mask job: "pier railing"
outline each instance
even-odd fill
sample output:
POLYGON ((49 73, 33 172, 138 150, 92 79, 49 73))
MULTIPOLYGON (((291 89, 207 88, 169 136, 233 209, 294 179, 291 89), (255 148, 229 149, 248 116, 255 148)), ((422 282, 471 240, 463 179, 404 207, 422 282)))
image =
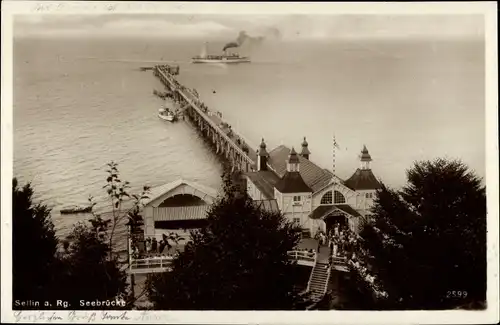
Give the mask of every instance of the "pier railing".
MULTIPOLYGON (((146 274, 149 273, 167 272, 171 270, 174 257, 168 256, 166 257, 153 257, 136 259, 132 258, 130 262, 130 272, 135 274, 142 273, 146 274)), ((298 265, 314 266, 317 259, 317 255, 314 251, 313 253, 302 251, 290 251, 286 253, 291 260, 296 260, 298 265)))
POLYGON ((203 110, 199 108, 197 103, 194 101, 199 99, 195 96, 190 89, 184 86, 179 83, 172 77, 170 75, 167 70, 160 66, 156 66, 156 71, 162 75, 170 84, 174 86, 177 90, 183 97, 210 126, 216 130, 221 137, 229 143, 230 143, 233 149, 246 160, 246 162, 253 166, 256 162, 252 160, 247 153, 240 148, 235 142, 235 141, 228 136, 203 110))
POLYGON ((338 271, 349 272, 348 262, 346 257, 344 256, 332 256, 332 268, 333 268, 338 271))
POLYGON ((315 252, 301 251, 297 250, 295 251, 288 251, 287 254, 289 259, 296 260, 298 264, 312 266, 314 266, 315 263, 317 258, 317 253, 315 252))
POLYGON ((332 263, 335 264, 341 265, 343 266, 347 266, 347 258, 344 256, 332 256, 332 263))
POLYGON ((130 263, 130 271, 133 273, 145 273, 164 272, 170 270, 174 257, 163 257, 159 258, 151 257, 152 258, 132 259, 130 263))

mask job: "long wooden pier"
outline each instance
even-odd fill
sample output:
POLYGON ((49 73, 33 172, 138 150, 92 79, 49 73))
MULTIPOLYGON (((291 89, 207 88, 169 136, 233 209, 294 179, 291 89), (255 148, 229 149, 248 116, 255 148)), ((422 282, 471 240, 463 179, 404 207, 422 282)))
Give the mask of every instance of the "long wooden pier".
POLYGON ((217 154, 223 154, 235 170, 244 171, 251 171, 256 169, 257 157, 256 151, 252 149, 243 136, 238 134, 228 123, 223 120, 221 114, 211 110, 199 99, 197 94, 192 90, 179 83, 173 76, 179 74, 179 68, 166 65, 158 65, 153 68, 154 74, 165 86, 169 90, 173 93, 173 97, 185 107, 185 115, 189 117, 195 126, 203 135, 207 139, 213 144, 217 154))

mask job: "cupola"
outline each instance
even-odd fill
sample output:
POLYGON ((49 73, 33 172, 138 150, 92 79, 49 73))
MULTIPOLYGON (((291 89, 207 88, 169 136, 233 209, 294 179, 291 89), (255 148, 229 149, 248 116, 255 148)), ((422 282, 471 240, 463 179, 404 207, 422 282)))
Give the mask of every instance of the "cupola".
POLYGON ((258 171, 263 171, 267 170, 267 160, 269 156, 269 155, 266 149, 266 145, 263 138, 262 139, 262 140, 258 150, 258 155, 257 159, 258 161, 258 165, 257 167, 258 171))
POLYGON ((287 164, 287 171, 290 172, 299 172, 299 165, 300 163, 299 158, 296 152, 293 147, 292 147, 291 151, 288 157, 287 164))
POLYGON ((311 154, 308 148, 308 142, 306 141, 306 137, 304 137, 303 139, 302 146, 301 144, 302 148, 300 155, 306 159, 309 159, 309 155, 311 154))
POLYGON ((372 160, 372 159, 365 145, 364 145, 362 150, 360 156, 359 156, 361 164, 361 169, 364 170, 369 170, 370 168, 370 163, 372 160))

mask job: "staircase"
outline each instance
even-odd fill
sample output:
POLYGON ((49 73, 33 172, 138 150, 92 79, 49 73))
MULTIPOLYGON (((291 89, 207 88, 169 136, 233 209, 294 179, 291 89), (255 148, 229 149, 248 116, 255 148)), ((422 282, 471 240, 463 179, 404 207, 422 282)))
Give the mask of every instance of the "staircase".
POLYGON ((323 298, 326 293, 330 276, 331 269, 327 263, 317 262, 313 268, 309 281, 307 290, 313 302, 318 302, 323 298))

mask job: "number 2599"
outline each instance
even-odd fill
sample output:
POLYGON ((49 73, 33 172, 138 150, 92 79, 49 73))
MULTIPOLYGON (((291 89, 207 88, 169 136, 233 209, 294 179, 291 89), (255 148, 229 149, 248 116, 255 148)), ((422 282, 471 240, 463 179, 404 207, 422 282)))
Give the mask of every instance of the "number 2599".
POLYGON ((467 291, 447 291, 446 297, 449 298, 463 298, 467 297, 467 291))

